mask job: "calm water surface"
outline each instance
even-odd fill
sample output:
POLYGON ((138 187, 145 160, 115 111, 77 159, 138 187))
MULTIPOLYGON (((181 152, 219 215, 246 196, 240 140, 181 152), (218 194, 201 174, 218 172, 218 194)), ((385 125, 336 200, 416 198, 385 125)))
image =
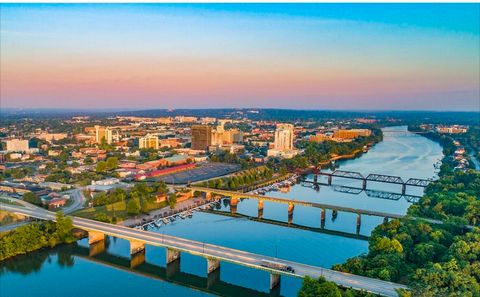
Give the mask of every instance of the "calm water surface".
MULTIPOLYGON (((88 244, 85 238, 75 245, 59 247, 50 251, 41 251, 0 263, 0 296, 52 296, 85 296, 131 296, 135 294, 150 295, 201 296, 205 295, 268 296, 269 275, 265 272, 221 262, 220 280, 207 290, 206 261, 202 258, 185 254, 181 256, 180 272, 170 277, 165 269, 165 249, 147 246, 146 263, 130 270, 128 241, 108 237, 106 252, 94 257, 88 257, 88 244)), ((191 219, 179 220, 171 224, 150 231, 174 235, 191 239, 324 267, 329 267, 368 250, 368 242, 356 235, 356 215, 340 212, 333 218, 328 210, 324 228, 337 234, 322 233, 320 229, 320 209, 295 206, 292 224, 308 228, 304 229, 275 225, 275 221, 285 223, 288 219, 286 205, 265 202, 263 216, 271 223, 259 222, 250 219, 257 216, 257 200, 241 200, 236 211, 244 217, 238 218, 230 217, 228 203, 221 203, 217 209, 225 214, 195 213, 191 219)), ((340 169, 359 172, 366 176, 370 173, 376 173, 400 176, 405 180, 411 177, 430 178, 435 176, 433 164, 443 157, 441 147, 428 139, 406 132, 406 127, 390 127, 384 137, 384 141, 376 145, 366 154, 354 160, 343 161, 338 164, 340 169)), ((268 195, 399 214, 404 214, 410 203, 404 198, 394 200, 375 198, 378 192, 400 192, 400 186, 388 184, 370 183, 368 192, 358 191, 353 194, 341 192, 342 186, 361 187, 359 181, 334 178, 332 187, 322 186, 316 189, 300 184, 293 186, 288 193, 272 192, 268 195)), ((301 279, 282 277, 280 293, 285 296, 295 296, 301 284, 301 279)), ((362 224, 358 234, 368 236, 374 227, 382 222, 383 218, 362 216, 362 224)), ((421 195, 422 188, 408 188, 407 195, 421 195)))

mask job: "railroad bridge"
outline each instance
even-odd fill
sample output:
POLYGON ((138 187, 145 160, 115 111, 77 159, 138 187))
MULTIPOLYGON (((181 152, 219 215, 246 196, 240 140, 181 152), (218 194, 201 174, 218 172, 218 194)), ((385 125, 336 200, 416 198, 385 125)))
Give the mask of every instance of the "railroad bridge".
POLYGON ((314 177, 313 181, 303 181, 304 183, 323 184, 318 182, 318 176, 327 176, 327 185, 332 185, 333 178, 342 178, 358 180, 362 181, 362 189, 366 191, 368 182, 374 182, 394 184, 401 185, 402 189, 402 195, 405 195, 407 186, 417 187, 421 187, 425 188, 433 180, 429 179, 411 178, 405 181, 399 176, 380 174, 372 173, 366 176, 365 176, 358 172, 341 170, 336 170, 330 173, 318 171, 317 173, 314 173, 314 177))

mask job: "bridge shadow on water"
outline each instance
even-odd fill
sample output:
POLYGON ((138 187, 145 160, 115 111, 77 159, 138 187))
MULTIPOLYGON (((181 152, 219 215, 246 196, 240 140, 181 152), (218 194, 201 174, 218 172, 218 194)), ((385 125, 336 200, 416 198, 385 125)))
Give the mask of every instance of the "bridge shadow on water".
POLYGON ((140 256, 135 254, 132 258, 128 257, 124 257, 109 253, 105 251, 94 256, 90 256, 90 248, 77 245, 72 245, 70 249, 71 255, 76 256, 85 260, 136 275, 183 286, 195 290, 222 296, 240 297, 241 296, 256 296, 260 297, 273 296, 280 296, 280 286, 269 293, 259 291, 245 287, 232 284, 225 282, 220 279, 220 275, 221 269, 218 269, 209 274, 208 277, 203 277, 193 274, 180 271, 180 260, 177 260, 164 267, 156 265, 143 261, 138 261, 142 264, 135 265, 135 257, 140 256))
POLYGON ((187 287, 193 290, 200 291, 220 296, 228 296, 232 297, 249 296, 259 297, 274 296, 280 296, 280 286, 268 293, 259 291, 245 287, 228 283, 221 280, 220 275, 221 269, 218 269, 209 274, 208 277, 203 277, 193 274, 181 272, 180 267, 180 260, 175 261, 164 267, 141 261, 139 265, 134 265, 136 255, 131 258, 112 254, 104 251, 91 257, 91 248, 74 243, 73 244, 61 245, 53 249, 44 249, 32 252, 27 255, 22 255, 0 262, 0 277, 5 273, 13 272, 23 275, 27 275, 41 271, 43 264, 51 261, 52 256, 57 256, 58 265, 65 268, 74 266, 76 257, 93 263, 143 277, 187 287))

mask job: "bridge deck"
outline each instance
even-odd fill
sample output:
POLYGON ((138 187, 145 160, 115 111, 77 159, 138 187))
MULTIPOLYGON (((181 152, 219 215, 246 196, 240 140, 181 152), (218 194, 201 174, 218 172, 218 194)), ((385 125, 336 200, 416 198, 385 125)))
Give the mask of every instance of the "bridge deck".
POLYGON ((360 209, 342 206, 339 206, 321 203, 290 199, 268 196, 243 193, 232 191, 213 189, 209 188, 193 186, 189 188, 194 191, 206 192, 215 193, 224 196, 242 198, 252 199, 275 202, 275 203, 290 204, 306 206, 311 207, 330 209, 340 211, 369 215, 382 217, 395 218, 400 218, 405 216, 403 215, 377 211, 360 209))
MULTIPOLYGON (((366 291, 385 296, 398 296, 395 290, 401 288, 406 289, 406 286, 371 278, 350 274, 323 268, 252 253, 224 247, 157 233, 140 230, 76 217, 72 217, 73 225, 78 228, 90 231, 94 231, 129 240, 139 241, 151 245, 165 247, 208 258, 212 257, 220 260, 267 271, 276 274, 284 274, 299 277, 309 276, 313 278, 317 278, 321 276, 342 286, 366 291), (260 265, 263 259, 279 262, 291 266, 295 269, 295 273, 291 273, 267 268, 260 265)), ((0 203, 2 209, 45 220, 55 220, 55 213, 40 209, 28 209, 22 207, 0 203)))

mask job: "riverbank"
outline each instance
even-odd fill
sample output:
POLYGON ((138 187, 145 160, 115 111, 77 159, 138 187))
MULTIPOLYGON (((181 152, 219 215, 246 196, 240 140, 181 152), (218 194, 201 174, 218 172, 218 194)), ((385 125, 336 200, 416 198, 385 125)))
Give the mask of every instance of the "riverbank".
POLYGON ((71 243, 84 236, 83 232, 73 232, 73 227, 71 219, 63 215, 63 213, 57 213, 56 222, 34 222, 18 227, 14 230, 0 234, 0 261, 19 255, 45 248, 51 248, 64 243, 71 243))

